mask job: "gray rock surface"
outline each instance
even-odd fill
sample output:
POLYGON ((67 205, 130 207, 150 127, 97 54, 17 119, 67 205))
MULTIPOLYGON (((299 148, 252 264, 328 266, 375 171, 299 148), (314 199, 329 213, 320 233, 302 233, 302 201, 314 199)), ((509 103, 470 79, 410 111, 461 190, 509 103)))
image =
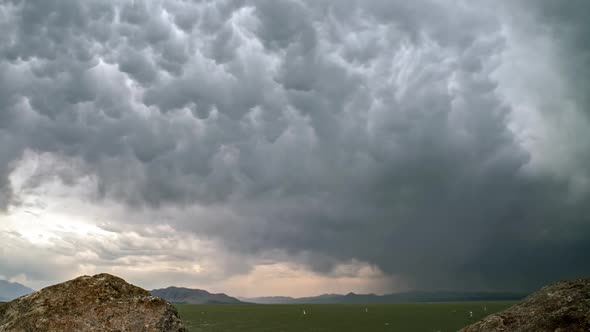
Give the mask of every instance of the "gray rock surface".
POLYGON ((76 331, 133 332, 137 331, 152 332, 186 332, 175 308, 163 299, 153 296, 143 289, 126 282, 122 279, 108 274, 99 274, 94 276, 83 276, 63 283, 48 287, 36 292, 0 305, 0 332, 43 331, 51 332, 56 331, 76 331))
POLYGON ((529 296, 521 303, 501 312, 492 315, 460 331, 467 332, 550 332, 590 332, 590 278, 559 282, 545 287, 529 296))

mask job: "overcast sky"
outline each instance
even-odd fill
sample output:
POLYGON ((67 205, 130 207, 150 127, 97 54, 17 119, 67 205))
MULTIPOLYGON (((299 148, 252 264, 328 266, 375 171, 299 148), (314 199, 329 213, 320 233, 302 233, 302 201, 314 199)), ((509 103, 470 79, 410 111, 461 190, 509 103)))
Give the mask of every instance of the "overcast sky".
POLYGON ((244 296, 275 295, 311 295, 334 292, 393 292, 407 290, 531 290, 557 279, 590 276, 590 2, 586 0, 412 0, 230 0, 208 1, 166 0, 143 1, 121 0, 4 0, 0 6, 0 277, 38 288, 84 274, 111 272, 143 287, 188 286, 244 296))

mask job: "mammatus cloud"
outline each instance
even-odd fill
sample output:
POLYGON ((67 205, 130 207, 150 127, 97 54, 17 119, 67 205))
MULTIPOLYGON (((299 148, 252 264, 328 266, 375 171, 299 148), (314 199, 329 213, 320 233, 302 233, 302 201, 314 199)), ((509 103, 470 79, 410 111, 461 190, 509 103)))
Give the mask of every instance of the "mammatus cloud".
POLYGON ((63 278, 43 271, 86 271, 110 269, 155 286, 162 277, 181 283, 198 282, 233 289, 274 269, 291 268, 321 292, 322 278, 335 278, 359 289, 386 291, 404 288, 528 290, 553 279, 587 274, 590 230, 590 130, 588 90, 589 28, 585 18, 590 7, 582 0, 560 5, 550 1, 493 2, 393 1, 166 1, 7 1, 0 8, 0 159, 0 201, 4 246, 0 266, 6 276, 41 283, 63 278))

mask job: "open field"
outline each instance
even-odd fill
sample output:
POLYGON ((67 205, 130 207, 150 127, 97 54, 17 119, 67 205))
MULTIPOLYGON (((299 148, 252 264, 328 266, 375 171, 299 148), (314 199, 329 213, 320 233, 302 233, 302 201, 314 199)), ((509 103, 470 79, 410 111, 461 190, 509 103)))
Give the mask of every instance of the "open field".
POLYGON ((357 305, 338 304, 330 305, 177 305, 180 316, 185 322, 187 328, 192 332, 254 331, 261 332, 269 331, 300 332, 389 331, 412 332, 455 331, 490 314, 504 309, 514 304, 514 302, 455 302, 451 303, 411 303, 389 304, 357 305), (474 313, 470 319, 469 311, 474 313))

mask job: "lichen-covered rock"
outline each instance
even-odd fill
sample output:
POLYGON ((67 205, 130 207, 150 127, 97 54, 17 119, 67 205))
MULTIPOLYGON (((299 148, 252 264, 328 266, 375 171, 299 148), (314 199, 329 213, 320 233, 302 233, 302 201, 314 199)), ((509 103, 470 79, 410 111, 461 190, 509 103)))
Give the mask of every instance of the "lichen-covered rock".
POLYGON ((590 278, 568 281, 562 281, 545 287, 529 296, 523 302, 504 311, 492 315, 462 330, 464 332, 574 332, 590 332, 590 278))
POLYGON ((147 332, 186 332, 175 308, 163 299, 151 295, 146 290, 130 284, 120 278, 107 274, 99 274, 94 276, 84 276, 59 284, 45 288, 39 291, 19 298, 0 306, 0 332, 41 331, 51 332, 55 331, 126 332, 142 331, 147 332))

